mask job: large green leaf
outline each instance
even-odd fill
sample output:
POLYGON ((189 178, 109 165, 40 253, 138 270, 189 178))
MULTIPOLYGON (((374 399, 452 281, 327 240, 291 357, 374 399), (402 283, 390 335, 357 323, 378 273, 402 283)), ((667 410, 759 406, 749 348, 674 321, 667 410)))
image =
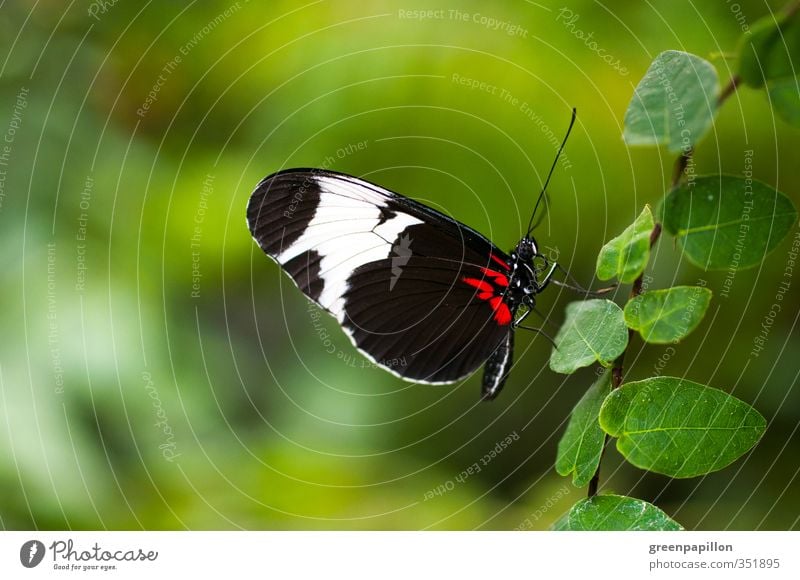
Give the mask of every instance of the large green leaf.
POLYGON ((554 529, 562 531, 591 531, 595 530, 612 531, 680 531, 684 528, 657 507, 645 501, 629 497, 616 495, 600 495, 581 500, 572 507, 569 512, 554 525, 554 529))
POLYGON ((657 377, 636 382, 627 383, 615 390, 606 399, 600 411, 600 426, 610 435, 618 438, 617 448, 628 461, 638 467, 677 478, 687 478, 709 473, 724 468, 752 448, 763 434, 766 424, 764 417, 749 405, 723 391, 686 380, 672 377, 657 377))
POLYGON ((693 331, 703 318, 711 299, 712 293, 709 289, 697 286, 678 286, 663 290, 649 291, 634 298, 627 303, 624 309, 625 323, 631 328, 639 332, 646 342, 656 344, 665 344, 680 340, 693 331))
POLYGON ((573 409, 567 428, 559 443, 556 464, 556 471, 564 477, 573 472, 573 484, 578 487, 586 485, 592 478, 600 462, 605 438, 605 434, 600 427, 598 420, 599 412, 604 399, 611 392, 611 370, 606 370, 587 391, 573 409))
POLYGON ((667 195, 661 207, 664 229, 678 239, 679 244, 690 261, 707 270, 743 269, 757 265, 788 233, 797 220, 797 211, 788 197, 765 184, 755 180, 723 175, 697 177, 693 182, 678 186, 667 195))
POLYGON ((712 125, 717 106, 718 80, 716 71, 710 63, 699 57, 683 52, 671 50, 658 55, 638 85, 625 113, 623 138, 628 145, 653 145, 666 144, 671 152, 686 151, 702 138, 712 125))
POLYGON ((604 366, 610 367, 613 361, 625 350, 628 340, 628 334, 622 311, 616 304, 608 300, 597 299, 570 303, 566 309, 566 319, 555 339, 555 346, 550 358, 550 368, 557 373, 569 374, 580 368, 599 362, 604 366))
POLYGON ((623 284, 633 282, 644 270, 648 262, 650 254, 650 236, 654 227, 654 220, 650 208, 647 204, 642 212, 631 225, 626 228, 622 233, 604 245, 598 256, 596 269, 598 278, 602 280, 608 280, 616 276, 623 284))
POLYGON ((800 127, 800 77, 790 77, 770 82, 768 86, 769 97, 773 108, 784 121, 796 127, 800 127))
POLYGON ((759 88, 769 81, 793 77, 798 74, 798 62, 800 62, 800 11, 794 11, 791 15, 784 13, 776 18, 772 15, 762 18, 751 27, 750 34, 743 36, 739 51, 739 75, 746 84, 759 88))

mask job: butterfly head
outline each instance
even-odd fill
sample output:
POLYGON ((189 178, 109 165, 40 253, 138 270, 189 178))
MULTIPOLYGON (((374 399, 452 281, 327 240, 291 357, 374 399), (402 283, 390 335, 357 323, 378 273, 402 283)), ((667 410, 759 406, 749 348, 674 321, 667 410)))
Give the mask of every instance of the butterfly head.
POLYGON ((545 289, 549 282, 555 268, 556 264, 550 262, 546 256, 538 252, 538 247, 535 240, 530 236, 526 236, 520 240, 515 248, 511 253, 511 262, 513 271, 511 287, 518 293, 513 297, 521 304, 526 304, 530 306, 534 304, 533 297, 545 289))
POLYGON ((530 263, 538 254, 538 249, 535 241, 532 237, 526 236, 520 240, 515 249, 514 253, 519 259, 525 263, 530 263))

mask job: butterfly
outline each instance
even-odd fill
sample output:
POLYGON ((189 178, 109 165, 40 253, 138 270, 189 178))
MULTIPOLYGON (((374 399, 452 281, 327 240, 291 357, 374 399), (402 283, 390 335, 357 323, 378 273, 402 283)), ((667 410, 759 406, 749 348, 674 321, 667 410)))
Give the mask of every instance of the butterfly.
POLYGON ((493 400, 505 385, 513 362, 514 332, 535 307, 537 295, 546 289, 560 265, 544 256, 531 233, 535 215, 577 115, 573 108, 571 122, 535 206, 526 233, 508 254, 475 230, 419 202, 359 178, 327 170, 310 168, 286 169, 261 179, 250 198, 247 209, 247 225, 258 246, 282 267, 302 292, 334 317, 357 349, 374 363, 405 380, 433 384, 453 383, 467 377, 483 364, 482 399, 493 400))

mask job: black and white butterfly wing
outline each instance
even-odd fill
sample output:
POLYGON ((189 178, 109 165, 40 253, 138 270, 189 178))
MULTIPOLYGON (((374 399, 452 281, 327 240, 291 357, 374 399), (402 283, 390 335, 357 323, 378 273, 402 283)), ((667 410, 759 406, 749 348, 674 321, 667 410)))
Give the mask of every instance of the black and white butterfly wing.
POLYGON ((509 336, 513 315, 503 298, 509 276, 508 256, 478 232, 422 204, 356 177, 317 169, 291 169, 271 175, 260 182, 251 197, 246 215, 252 236, 265 253, 277 261, 304 293, 335 317, 357 348, 373 361, 406 380, 434 383, 450 383, 473 373, 509 336))

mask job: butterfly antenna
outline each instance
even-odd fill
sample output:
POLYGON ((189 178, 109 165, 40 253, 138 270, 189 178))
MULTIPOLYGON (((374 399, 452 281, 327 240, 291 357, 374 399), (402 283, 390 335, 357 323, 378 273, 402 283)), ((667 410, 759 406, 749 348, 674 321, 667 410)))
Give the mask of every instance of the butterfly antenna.
POLYGON ((538 198, 529 222, 526 237, 530 234, 533 228, 533 221, 540 204, 545 195, 546 190, 555 168, 569 136, 576 118, 576 108, 573 108, 570 123, 563 140, 559 148, 549 172, 546 181, 538 198))

